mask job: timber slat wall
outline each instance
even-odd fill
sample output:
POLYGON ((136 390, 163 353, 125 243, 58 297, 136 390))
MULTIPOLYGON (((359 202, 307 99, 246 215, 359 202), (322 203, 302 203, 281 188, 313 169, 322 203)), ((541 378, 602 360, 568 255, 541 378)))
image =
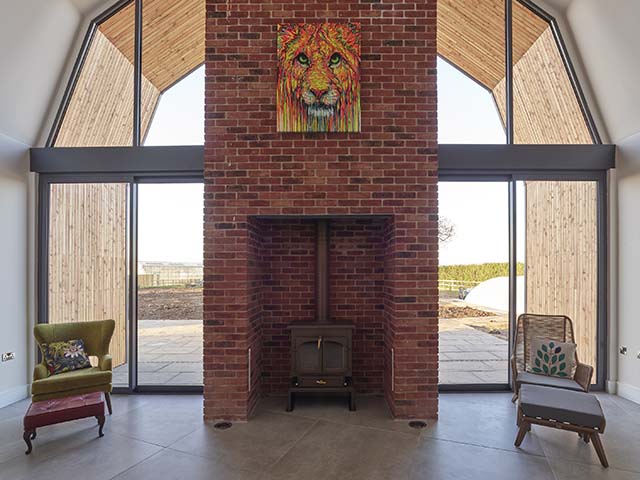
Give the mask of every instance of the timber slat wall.
MULTIPOLYGON (((491 91, 505 77, 505 45, 504 0, 438 0, 438 54, 442 56, 482 84, 491 91)), ((519 34, 514 36, 513 53, 514 62, 519 60, 548 26, 547 22, 519 4, 514 3, 513 14, 513 30, 519 34)))
MULTIPOLYGON (((55 146, 64 147, 95 146, 132 146, 133 130, 133 66, 126 58, 98 29, 91 43, 87 56, 55 142, 55 146)), ((146 132, 159 97, 159 91, 147 80, 143 78, 142 105, 143 132, 146 132)))
MULTIPOLYGON (((514 114, 514 142, 518 144, 591 144, 592 139, 555 41, 551 28, 548 27, 513 67, 514 114)), ((505 109, 505 83, 503 78, 494 90, 494 97, 503 121, 506 116, 505 109)))
POLYGON ((596 367, 597 340, 597 261, 598 257, 597 234, 597 183, 588 181, 527 181, 526 189, 526 311, 534 313, 568 315, 573 321, 579 358, 583 362, 596 367))
MULTIPOLYGON (((205 42, 205 27, 206 17, 204 0, 143 0, 142 43, 143 49, 142 54, 143 74, 161 93, 204 62, 205 42)), ((110 41, 132 62, 134 49, 134 39, 132 27, 134 20, 134 7, 130 5, 121 10, 102 25, 101 30, 110 41)))
MULTIPOLYGON (((134 7, 132 2, 98 26, 90 44, 85 61, 56 139, 55 146, 126 146, 132 144, 133 108, 134 7)), ((205 22, 205 0, 145 0, 143 4, 142 132, 145 137, 161 94, 204 62, 205 22)))
POLYGON ((115 319, 116 326, 110 349, 114 367, 126 363, 126 305, 127 291, 126 287, 127 271, 126 251, 127 225, 127 198, 128 186, 124 184, 52 184, 50 199, 49 270, 49 323, 55 323, 115 319))

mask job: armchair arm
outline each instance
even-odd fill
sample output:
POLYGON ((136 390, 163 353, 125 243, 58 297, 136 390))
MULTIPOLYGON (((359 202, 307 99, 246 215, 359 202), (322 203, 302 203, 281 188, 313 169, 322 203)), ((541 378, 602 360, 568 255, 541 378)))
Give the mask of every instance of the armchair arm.
POLYGON ((588 365, 578 362, 575 374, 574 379, 584 390, 585 392, 589 391, 594 370, 592 366, 588 365))
POLYGON ((49 372, 45 364, 44 363, 40 363, 35 366, 33 374, 33 381, 35 381, 43 379, 48 377, 49 376, 49 372))
POLYGON ((112 369, 112 359, 111 355, 107 354, 99 357, 98 360, 99 361, 98 366, 102 371, 111 371, 112 369))

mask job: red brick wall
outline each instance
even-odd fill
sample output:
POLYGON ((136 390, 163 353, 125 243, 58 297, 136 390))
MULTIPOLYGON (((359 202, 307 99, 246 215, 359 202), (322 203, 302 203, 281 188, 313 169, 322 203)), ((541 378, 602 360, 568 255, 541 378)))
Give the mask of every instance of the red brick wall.
POLYGON ((262 321, 263 343, 262 370, 262 391, 266 394, 286 394, 290 369, 289 331, 285 328, 293 321, 312 321, 315 317, 315 222, 291 220, 277 221, 262 221, 263 248, 262 252, 263 280, 263 308, 262 321))
POLYGON ((354 384, 358 392, 369 393, 384 393, 383 385, 385 340, 384 335, 384 239, 382 234, 385 222, 380 220, 341 220, 330 221, 329 276, 329 294, 330 316, 334 320, 352 322, 355 326, 353 337, 353 374, 354 384))
MULTIPOLYGON (((247 420, 263 387, 262 374, 268 375, 269 345, 265 327, 275 317, 264 308, 275 301, 260 284, 266 273, 259 270, 261 249, 267 242, 254 215, 388 215, 392 218, 380 229, 381 241, 362 256, 367 265, 362 272, 370 272, 382 264, 384 283, 375 286, 385 305, 371 317, 374 333, 369 341, 380 348, 382 360, 360 356, 361 365, 369 365, 377 374, 357 380, 364 389, 376 390, 381 383, 393 414, 402 418, 433 417, 437 414, 437 187, 436 90, 436 1, 344 0, 339 2, 321 1, 207 0, 205 127, 205 263, 204 326, 205 419, 247 420), (361 95, 362 132, 350 134, 277 134, 275 110, 276 74, 276 23, 328 21, 360 21, 362 29, 361 95)), ((354 292, 336 270, 335 283, 353 298, 354 292)), ((335 234, 331 237, 346 249, 353 239, 335 234)), ((340 311, 341 304, 334 293, 334 312, 340 311)), ((344 262, 344 271, 358 267, 344 262)))

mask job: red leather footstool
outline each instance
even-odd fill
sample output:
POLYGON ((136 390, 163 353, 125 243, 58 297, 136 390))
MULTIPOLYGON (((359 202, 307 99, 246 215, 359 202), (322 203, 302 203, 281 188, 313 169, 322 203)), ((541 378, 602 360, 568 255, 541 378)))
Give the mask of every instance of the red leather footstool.
POLYGON ((103 437, 103 428, 105 421, 104 409, 105 405, 103 395, 101 392, 92 393, 72 396, 63 398, 39 401, 31 404, 24 417, 24 431, 23 438, 28 448, 25 453, 28 454, 32 452, 32 445, 31 440, 36 439, 36 428, 89 417, 97 417, 99 428, 99 437, 103 437))

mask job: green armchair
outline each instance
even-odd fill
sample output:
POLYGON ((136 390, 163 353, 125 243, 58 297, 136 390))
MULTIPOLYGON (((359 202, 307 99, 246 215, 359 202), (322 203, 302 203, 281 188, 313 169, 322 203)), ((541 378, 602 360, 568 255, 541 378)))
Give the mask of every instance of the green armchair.
POLYGON ((115 327, 115 320, 103 320, 73 323, 41 324, 34 327, 34 336, 40 348, 42 344, 77 339, 83 339, 87 355, 98 357, 98 366, 52 375, 50 374, 44 361, 36 366, 34 370, 32 388, 32 402, 86 393, 99 392, 104 393, 109 413, 112 413, 110 393, 112 389, 112 360, 108 352, 110 343, 115 327))

